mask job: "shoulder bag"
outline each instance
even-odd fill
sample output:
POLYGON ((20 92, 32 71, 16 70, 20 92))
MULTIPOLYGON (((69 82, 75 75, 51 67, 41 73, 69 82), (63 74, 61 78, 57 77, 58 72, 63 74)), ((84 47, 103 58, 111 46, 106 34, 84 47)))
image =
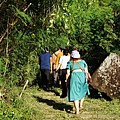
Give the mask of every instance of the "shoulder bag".
POLYGON ((85 72, 85 71, 80 65, 78 62, 76 62, 80 68, 85 74, 86 78, 88 82, 92 82, 92 78, 89 72, 85 72))

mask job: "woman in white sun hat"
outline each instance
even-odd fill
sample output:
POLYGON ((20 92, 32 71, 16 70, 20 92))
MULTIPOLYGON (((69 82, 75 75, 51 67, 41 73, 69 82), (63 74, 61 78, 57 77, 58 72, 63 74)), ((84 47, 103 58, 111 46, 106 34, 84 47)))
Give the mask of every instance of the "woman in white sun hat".
POLYGON ((88 92, 88 96, 90 94, 88 86, 88 82, 86 82, 85 72, 88 72, 88 67, 86 62, 80 58, 80 55, 78 51, 77 50, 73 50, 71 54, 71 60, 68 62, 67 67, 67 72, 66 77, 68 92, 68 100, 69 102, 73 102, 74 104, 75 110, 75 114, 79 114, 79 110, 82 109, 83 109, 83 102, 86 95, 88 92), (84 69, 84 73, 83 71, 84 69), (79 102, 80 100, 80 104, 79 102))

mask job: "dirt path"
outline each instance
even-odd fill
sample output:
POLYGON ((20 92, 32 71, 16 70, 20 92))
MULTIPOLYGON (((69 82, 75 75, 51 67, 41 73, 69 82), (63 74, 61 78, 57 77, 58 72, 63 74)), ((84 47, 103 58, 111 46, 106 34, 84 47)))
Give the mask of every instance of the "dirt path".
MULTIPOLYGON (((35 119, 33 120, 72 120, 70 119, 79 120, 114 120, 119 120, 120 116, 118 115, 112 114, 114 113, 108 114, 105 110, 104 112, 104 107, 105 106, 101 107, 102 103, 100 100, 97 100, 91 99, 87 97, 84 103, 84 110, 81 110, 79 115, 75 115, 73 111, 74 111, 73 107, 73 103, 67 102, 66 98, 62 99, 61 100, 60 96, 56 96, 55 91, 49 92, 48 92, 41 90, 40 91, 36 90, 30 91, 32 90, 27 89, 25 92, 26 98, 26 102, 27 104, 33 112, 32 114, 36 115, 32 117, 35 119), (92 103, 95 102, 95 104, 92 103)), ((61 90, 59 89, 56 90, 61 94, 61 90)))

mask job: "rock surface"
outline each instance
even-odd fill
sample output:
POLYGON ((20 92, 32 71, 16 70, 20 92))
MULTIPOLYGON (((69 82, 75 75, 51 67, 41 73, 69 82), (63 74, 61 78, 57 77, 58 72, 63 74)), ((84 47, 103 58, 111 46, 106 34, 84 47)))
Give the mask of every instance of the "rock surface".
POLYGON ((110 53, 110 55, 106 57, 106 58, 97 70, 93 73, 92 78, 92 84, 91 82, 92 87, 100 91, 101 92, 103 92, 107 94, 107 96, 109 96, 111 98, 120 98, 120 55, 119 55, 115 53, 110 53))

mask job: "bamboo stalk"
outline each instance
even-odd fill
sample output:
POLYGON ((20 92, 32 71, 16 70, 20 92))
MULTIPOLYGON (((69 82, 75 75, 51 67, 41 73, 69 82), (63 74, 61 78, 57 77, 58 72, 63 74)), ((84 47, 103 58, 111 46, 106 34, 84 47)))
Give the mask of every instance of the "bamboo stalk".
POLYGON ((19 94, 19 99, 21 99, 21 97, 28 83, 28 80, 27 80, 24 86, 20 95, 19 94))

